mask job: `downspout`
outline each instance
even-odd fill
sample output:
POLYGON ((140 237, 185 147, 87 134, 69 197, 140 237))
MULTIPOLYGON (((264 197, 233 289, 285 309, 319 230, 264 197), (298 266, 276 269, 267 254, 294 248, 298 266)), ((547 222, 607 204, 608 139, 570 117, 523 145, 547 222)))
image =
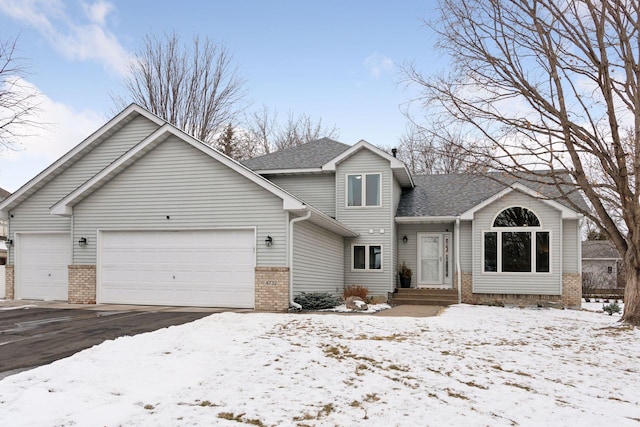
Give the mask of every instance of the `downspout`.
POLYGON ((302 306, 294 301, 293 290, 293 239, 294 223, 302 221, 309 219, 312 211, 308 210, 305 216, 295 218, 290 221, 289 238, 289 291, 290 299, 289 304, 298 310, 302 310, 302 306))
POLYGON ((457 284, 458 298, 458 304, 461 304, 461 279, 460 256, 460 215, 456 216, 455 229, 454 228, 455 234, 455 251, 456 257, 455 255, 456 269, 457 284))

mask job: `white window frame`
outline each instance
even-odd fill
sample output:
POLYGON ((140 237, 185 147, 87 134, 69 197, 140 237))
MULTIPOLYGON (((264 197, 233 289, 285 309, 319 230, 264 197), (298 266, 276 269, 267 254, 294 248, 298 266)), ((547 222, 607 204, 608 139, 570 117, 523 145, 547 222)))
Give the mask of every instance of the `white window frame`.
POLYGON ((352 272, 382 272, 384 269, 384 246, 379 243, 370 244, 358 243, 352 243, 351 247, 350 260, 350 267, 352 272), (365 269, 358 269, 354 268, 354 249, 356 246, 361 247, 359 246, 365 247, 365 269), (376 246, 380 247, 380 258, 381 260, 380 265, 380 269, 373 269, 369 268, 370 254, 370 246, 376 246))
POLYGON ((552 259, 552 248, 553 236, 551 230, 544 229, 542 218, 534 210, 527 206, 523 205, 512 205, 504 208, 498 211, 493 217, 491 221, 489 230, 482 231, 481 252, 482 256, 481 260, 482 266, 481 270, 483 274, 488 274, 492 275, 499 274, 505 275, 509 274, 522 275, 548 275, 552 274, 552 259), (502 272, 502 232, 527 232, 531 234, 531 271, 527 272, 502 272), (517 207, 526 209, 535 215, 540 225, 536 226, 504 227, 493 227, 496 219, 503 211, 517 207), (537 241, 536 236, 537 232, 548 233, 549 237, 549 272, 536 272, 536 243, 537 241), (496 263, 497 271, 485 271, 485 233, 493 232, 497 233, 497 237, 496 241, 497 247, 497 258, 496 263))
POLYGON ((354 173, 346 174, 345 181, 345 207, 349 209, 378 208, 382 207, 382 172, 373 172, 371 173, 354 173), (361 183, 362 205, 349 205, 349 176, 362 176, 361 183), (378 182, 378 198, 379 204, 375 205, 366 205, 366 184, 367 176, 376 175, 379 177, 378 182))

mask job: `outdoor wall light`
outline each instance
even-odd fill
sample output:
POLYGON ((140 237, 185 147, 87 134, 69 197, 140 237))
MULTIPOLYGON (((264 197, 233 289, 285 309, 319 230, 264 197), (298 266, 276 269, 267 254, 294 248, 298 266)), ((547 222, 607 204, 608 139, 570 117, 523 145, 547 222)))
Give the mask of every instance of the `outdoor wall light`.
POLYGON ((268 247, 272 246, 273 242, 273 238, 272 237, 268 235, 265 240, 265 245, 268 247))
POLYGON ((405 245, 408 241, 408 238, 405 234, 402 239, 402 240, 405 245))
POLYGON ((87 243, 87 239, 85 237, 81 237, 78 242, 80 246, 85 246, 87 243))
POLYGON ((11 239, 7 239, 5 242, 5 244, 10 246, 13 245, 13 240, 11 239))

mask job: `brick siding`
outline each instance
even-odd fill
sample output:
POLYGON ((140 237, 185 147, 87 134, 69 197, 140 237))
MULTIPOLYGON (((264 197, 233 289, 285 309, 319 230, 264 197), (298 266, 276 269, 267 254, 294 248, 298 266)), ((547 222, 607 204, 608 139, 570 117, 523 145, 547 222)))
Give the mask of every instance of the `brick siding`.
POLYGON ((473 304, 486 304, 501 303, 509 305, 526 306, 537 305, 538 303, 551 302, 555 302, 560 303, 569 308, 580 308, 581 304, 582 292, 581 275, 576 273, 574 274, 563 274, 562 283, 562 287, 563 291, 562 295, 545 295, 523 294, 487 294, 473 293, 473 277, 472 273, 464 273, 463 271, 462 276, 461 285, 462 303, 473 304))
POLYGON ((68 287, 68 302, 74 304, 96 304, 96 265, 69 265, 68 270, 68 278, 69 282, 68 287))
POLYGON ((570 308, 581 308, 582 294, 582 276, 578 273, 564 273, 562 276, 562 288, 563 290, 562 301, 564 305, 570 308))
POLYGON ((15 299, 14 286, 14 280, 15 274, 14 275, 15 268, 14 270, 14 265, 5 265, 5 299, 10 300, 15 299))
POLYGON ((255 267, 255 309, 261 311, 266 311, 283 312, 288 310, 289 306, 289 267, 255 267))

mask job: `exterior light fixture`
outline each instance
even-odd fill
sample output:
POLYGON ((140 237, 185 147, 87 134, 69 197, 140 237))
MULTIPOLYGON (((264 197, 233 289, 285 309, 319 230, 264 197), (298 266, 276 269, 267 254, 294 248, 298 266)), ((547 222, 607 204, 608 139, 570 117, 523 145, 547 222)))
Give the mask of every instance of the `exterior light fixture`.
POLYGON ((408 238, 405 234, 402 239, 402 240, 405 245, 408 241, 408 238))
POLYGON ((268 247, 272 246, 273 242, 273 238, 272 237, 268 235, 265 240, 265 245, 268 247))
POLYGON ((5 244, 10 246, 13 245, 13 240, 11 239, 7 239, 5 242, 5 244))
POLYGON ((81 237, 78 242, 80 246, 86 246, 87 242, 87 239, 85 237, 81 237))

